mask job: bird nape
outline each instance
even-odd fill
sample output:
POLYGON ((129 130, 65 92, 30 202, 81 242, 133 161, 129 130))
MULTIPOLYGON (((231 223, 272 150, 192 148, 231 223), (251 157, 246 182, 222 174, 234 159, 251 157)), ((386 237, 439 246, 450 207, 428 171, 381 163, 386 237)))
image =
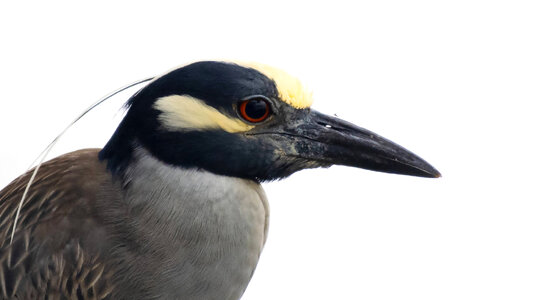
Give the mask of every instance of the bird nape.
POLYGON ((259 182, 281 179, 301 169, 331 166, 335 164, 363 168, 376 171, 426 177, 440 177, 439 172, 421 158, 398 145, 369 131, 337 118, 325 115, 311 109, 312 96, 297 79, 280 70, 261 64, 204 61, 181 67, 157 78, 130 98, 126 115, 104 148, 79 150, 48 161, 41 166, 23 204, 12 242, 10 236, 19 202, 31 175, 30 171, 15 180, 0 192, 0 299, 33 299, 41 297, 52 299, 240 299, 251 277, 266 239, 269 216, 268 202, 259 182))

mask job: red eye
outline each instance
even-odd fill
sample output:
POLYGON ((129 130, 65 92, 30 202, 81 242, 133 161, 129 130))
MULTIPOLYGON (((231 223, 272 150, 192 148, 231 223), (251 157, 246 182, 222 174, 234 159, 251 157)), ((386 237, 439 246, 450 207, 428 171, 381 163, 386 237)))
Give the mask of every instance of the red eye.
POLYGON ((242 117, 246 120, 252 123, 257 123, 265 120, 269 116, 271 112, 270 105, 265 99, 259 98, 255 98, 243 101, 239 105, 239 110, 242 117))

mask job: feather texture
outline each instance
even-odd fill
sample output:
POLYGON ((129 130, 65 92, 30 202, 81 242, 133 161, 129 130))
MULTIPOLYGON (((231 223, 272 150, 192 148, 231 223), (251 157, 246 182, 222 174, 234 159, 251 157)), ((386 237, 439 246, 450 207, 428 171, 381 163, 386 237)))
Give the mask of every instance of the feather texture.
POLYGON ((120 194, 113 185, 110 177, 105 170, 105 166, 97 160, 97 149, 89 149, 71 153, 43 164, 22 208, 13 243, 10 245, 10 235, 17 206, 28 181, 31 175, 31 171, 16 179, 4 189, 0 193, 0 299, 107 299, 113 290, 112 270, 106 266, 99 250, 97 216, 93 208, 97 197, 108 196, 113 193, 117 198, 120 194))
POLYGON ((186 170, 165 165, 144 151, 138 152, 125 173, 125 177, 113 176, 106 168, 105 163, 98 160, 98 148, 69 153, 43 164, 24 202, 12 245, 10 235, 18 203, 31 175, 31 171, 15 180, 0 192, 0 299, 239 299, 250 279, 265 241, 268 222, 268 205, 262 189, 257 183, 249 180, 217 175, 204 171, 186 170))

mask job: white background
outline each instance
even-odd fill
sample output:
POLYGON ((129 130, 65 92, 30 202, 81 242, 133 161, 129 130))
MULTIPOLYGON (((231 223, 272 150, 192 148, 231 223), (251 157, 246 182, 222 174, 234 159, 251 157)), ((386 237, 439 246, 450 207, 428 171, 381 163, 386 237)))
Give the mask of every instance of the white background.
MULTIPOLYGON (((257 61, 278 66, 302 78, 314 90, 316 109, 339 116, 381 134, 422 156, 442 172, 443 178, 436 180, 384 174, 344 167, 302 171, 283 181, 264 185, 270 199, 272 216, 269 238, 258 267, 243 299, 533 299, 533 194, 531 190, 533 159, 532 127, 533 73, 533 10, 529 1, 461 1, 377 1, 309 3, 245 2, 143 2, 93 1, 85 5, 68 1, 3 1, 0 5, 0 187, 5 185, 25 170, 46 144, 89 104, 120 86, 194 60, 219 58, 257 61)), ((67 135, 51 156, 84 147, 102 147, 119 120, 118 107, 127 99, 127 93, 94 112, 67 135)))

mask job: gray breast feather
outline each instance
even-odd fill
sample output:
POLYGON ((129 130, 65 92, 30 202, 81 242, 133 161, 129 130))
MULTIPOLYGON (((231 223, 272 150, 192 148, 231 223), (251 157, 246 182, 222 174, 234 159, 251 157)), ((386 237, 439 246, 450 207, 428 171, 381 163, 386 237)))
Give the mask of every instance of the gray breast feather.
POLYGON ((254 270, 266 238, 266 231, 268 227, 268 204, 264 193, 260 185, 253 181, 231 177, 216 175, 205 171, 179 168, 166 165, 157 160, 141 149, 137 151, 133 162, 125 175, 127 186, 124 199, 132 208, 132 227, 136 233, 143 237, 143 246, 147 252, 159 249, 156 255, 161 263, 142 267, 155 268, 159 269, 158 290, 169 298, 176 297, 184 299, 238 299, 244 291, 254 270))

